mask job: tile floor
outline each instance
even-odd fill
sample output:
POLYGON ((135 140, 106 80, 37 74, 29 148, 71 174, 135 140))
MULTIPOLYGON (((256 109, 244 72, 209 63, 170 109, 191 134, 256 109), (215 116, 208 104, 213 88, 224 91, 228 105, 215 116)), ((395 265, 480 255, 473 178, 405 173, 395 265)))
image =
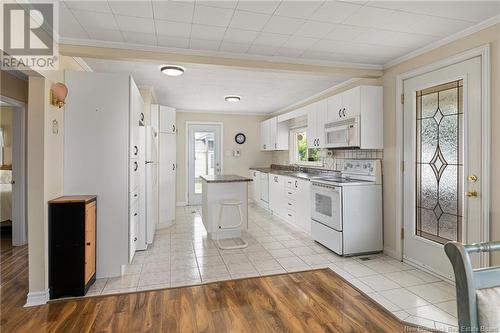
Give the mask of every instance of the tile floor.
MULTIPOLYGON (((137 252, 132 263, 126 269, 122 277, 97 280, 88 292, 88 296, 157 289, 198 284, 239 278, 261 276, 319 268, 330 268, 398 317, 408 322, 445 331, 455 331, 457 324, 454 286, 413 267, 383 255, 378 255, 344 258, 337 255, 315 242, 306 234, 297 230, 285 222, 252 203, 249 207, 249 230, 244 233, 244 238, 250 245, 244 250, 219 250, 212 241, 208 239, 201 218, 200 207, 177 207, 176 224, 169 228, 157 231, 153 246, 146 251, 137 252)), ((235 240, 225 241, 234 244, 235 240)))

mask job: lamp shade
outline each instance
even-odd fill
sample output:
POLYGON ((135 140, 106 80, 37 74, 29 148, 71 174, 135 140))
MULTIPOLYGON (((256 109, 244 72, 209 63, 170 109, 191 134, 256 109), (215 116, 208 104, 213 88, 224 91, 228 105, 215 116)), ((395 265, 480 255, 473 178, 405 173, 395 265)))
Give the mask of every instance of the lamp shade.
POLYGON ((52 86, 52 90, 55 98, 58 102, 62 102, 64 103, 68 93, 68 90, 65 84, 58 82, 52 86))

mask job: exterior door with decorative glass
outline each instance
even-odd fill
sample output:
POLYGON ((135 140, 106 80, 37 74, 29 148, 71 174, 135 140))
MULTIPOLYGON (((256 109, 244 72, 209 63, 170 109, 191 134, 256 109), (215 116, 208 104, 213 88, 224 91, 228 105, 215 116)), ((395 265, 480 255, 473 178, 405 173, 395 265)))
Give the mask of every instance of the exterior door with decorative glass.
POLYGON ((482 161, 481 122, 481 57, 476 57, 447 67, 405 80, 404 85, 404 208, 403 259, 449 279, 453 277, 452 268, 442 248, 447 241, 458 241, 468 243, 480 241, 481 213, 481 165, 482 161))

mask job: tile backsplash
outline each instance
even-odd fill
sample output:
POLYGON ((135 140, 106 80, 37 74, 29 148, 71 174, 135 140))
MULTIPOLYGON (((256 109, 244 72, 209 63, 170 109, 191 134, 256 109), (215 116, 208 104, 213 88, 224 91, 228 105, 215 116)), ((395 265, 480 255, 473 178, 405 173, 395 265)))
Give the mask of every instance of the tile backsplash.
MULTIPOLYGON (((341 170, 343 165, 343 161, 347 159, 383 159, 383 150, 362 150, 358 149, 352 150, 342 150, 324 149, 319 150, 319 157, 323 164, 322 168, 330 170, 341 170)), ((274 164, 289 165, 289 151, 274 151, 273 154, 272 163, 274 164)))

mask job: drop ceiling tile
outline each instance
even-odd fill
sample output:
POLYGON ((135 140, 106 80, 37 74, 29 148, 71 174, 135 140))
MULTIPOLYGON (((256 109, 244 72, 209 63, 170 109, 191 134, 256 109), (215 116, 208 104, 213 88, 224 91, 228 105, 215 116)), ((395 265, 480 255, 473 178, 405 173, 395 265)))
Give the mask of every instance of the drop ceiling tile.
POLYGON ((348 3, 344 2, 332 1, 327 1, 309 18, 312 20, 335 23, 342 23, 362 7, 358 4, 348 3))
POLYGON ((214 51, 218 50, 220 43, 220 41, 207 40, 199 39, 190 39, 190 48, 192 49, 199 50, 203 50, 214 51))
POLYGON ((196 5, 194 13, 194 17, 193 22, 199 24, 225 27, 229 25, 234 11, 231 9, 211 7, 204 6, 200 5, 196 5))
POLYGON ((107 1, 65 1, 66 6, 71 9, 80 10, 91 11, 105 13, 111 13, 111 11, 107 1))
POLYGON ((117 30, 97 29, 88 29, 88 33, 92 39, 97 40, 104 41, 119 42, 123 42, 125 41, 121 32, 117 30))
POLYGON ((157 44, 156 37, 154 33, 146 33, 131 31, 122 31, 122 33, 127 43, 138 44, 143 44, 152 46, 156 46, 157 44))
POLYGON ((333 57, 333 54, 329 52, 318 51, 310 50, 306 50, 301 56, 301 57, 306 59, 323 60, 331 61, 333 57))
POLYGON ((64 7, 60 7, 59 24, 59 32, 62 37, 69 38, 88 39, 89 37, 85 30, 84 30, 80 24, 75 18, 70 10, 64 7))
POLYGON ((282 46, 290 37, 290 35, 286 35, 269 33, 261 32, 253 42, 253 44, 261 45, 276 46, 282 46))
POLYGON ((121 31, 128 31, 155 34, 155 28, 153 20, 144 18, 134 17, 127 16, 115 15, 116 20, 121 31))
POLYGON ((432 36, 391 31, 374 29, 369 29, 361 34, 357 37, 351 40, 354 42, 382 45, 400 47, 417 48, 429 44, 437 39, 436 37, 432 36))
POLYGON ((250 44, 243 43, 239 43, 223 41, 220 46, 219 50, 224 52, 241 53, 246 53, 250 46, 250 44))
POLYGON ((285 34, 292 34, 299 30, 304 22, 302 19, 291 18, 278 16, 272 16, 265 26, 263 31, 272 33, 285 34))
POLYGON ((239 29, 248 30, 261 31, 264 26, 267 22, 271 16, 269 15, 236 10, 233 17, 231 21, 230 27, 239 29))
POLYGON ((247 53, 257 55, 269 56, 273 56, 277 51, 279 47, 274 46, 260 45, 252 45, 247 52, 247 53))
POLYGON ((192 3, 180 1, 153 1, 154 15, 155 19, 161 19, 173 21, 184 22, 192 22, 194 10, 194 4, 192 3))
POLYGON ((178 48, 188 48, 189 46, 189 39, 187 38, 176 37, 160 35, 157 35, 157 39, 158 45, 163 47, 178 48))
POLYGON ((87 27, 91 27, 97 29, 101 29, 118 30, 118 27, 115 21, 113 14, 109 13, 103 13, 93 12, 78 10, 73 10, 74 17, 76 18, 78 22, 82 25, 84 29, 87 27))
POLYGON ((288 48, 299 49, 307 49, 318 42, 320 40, 316 38, 301 37, 299 36, 292 36, 283 46, 288 48))
POLYGON ((307 37, 320 38, 324 37, 334 29, 337 25, 322 22, 306 21, 301 27, 295 34, 299 36, 307 37))
POLYGON ((246 30, 232 29, 227 29, 227 30, 224 37, 224 41, 232 42, 245 43, 252 43, 258 35, 260 33, 253 31, 246 30))
POLYGON ((297 58, 301 56, 301 55, 304 51, 304 49, 291 48, 287 47, 280 47, 275 54, 277 56, 287 57, 292 58, 297 58))
POLYGON ((218 27, 202 25, 193 24, 192 26, 191 33, 191 38, 198 39, 217 40, 219 41, 223 39, 226 29, 227 28, 222 27, 218 27))
POLYGON ((419 20, 408 26, 402 29, 402 31, 413 33, 429 35, 438 36, 444 37, 462 30, 467 28, 473 25, 473 23, 451 19, 428 16, 421 15, 419 20))
POLYGON ((392 15, 395 11, 388 9, 377 8, 371 7, 362 7, 352 15, 349 18, 345 23, 347 23, 350 25, 365 27, 379 27, 381 23, 390 19, 392 15))
POLYGON ((130 16, 149 18, 153 18, 153 12, 152 5, 150 1, 108 1, 109 5, 113 13, 121 15, 130 16))
POLYGON ((276 15, 289 17, 300 18, 306 18, 312 15, 315 11, 315 10, 319 8, 323 1, 282 1, 279 6, 275 13, 276 15))
POLYGON ((346 25, 339 25, 325 37, 326 39, 343 41, 347 41, 352 40, 357 37, 364 32, 369 30, 369 28, 365 28, 346 25))
POLYGON ((184 38, 190 38, 191 28, 191 24, 182 22, 178 22, 162 20, 155 20, 156 33, 159 35, 184 38))
POLYGON ((348 46, 348 42, 344 41, 319 40, 316 44, 315 44, 310 47, 309 50, 314 51, 325 52, 329 52, 331 53, 336 52, 340 52, 347 44, 348 46))
POLYGON ((203 5, 206 6, 221 8, 226 8, 233 9, 236 7, 237 1, 219 1, 210 0, 206 1, 202 1, 203 5))
POLYGON ((237 9, 260 13, 273 14, 276 9, 280 3, 280 1, 239 1, 237 7, 237 9))

